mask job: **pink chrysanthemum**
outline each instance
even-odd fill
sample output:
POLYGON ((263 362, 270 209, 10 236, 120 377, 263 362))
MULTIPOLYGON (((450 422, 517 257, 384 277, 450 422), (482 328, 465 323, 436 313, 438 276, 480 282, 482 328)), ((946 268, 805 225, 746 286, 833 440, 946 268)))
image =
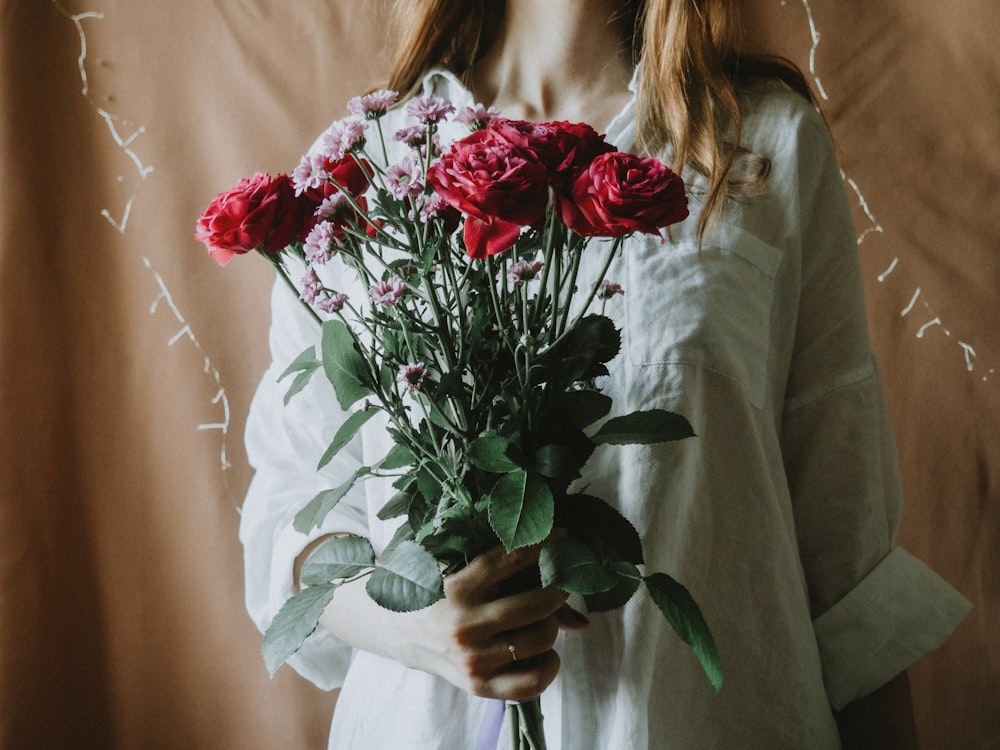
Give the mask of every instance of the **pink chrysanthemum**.
POLYGON ((439 122, 455 111, 454 105, 446 99, 435 97, 421 97, 410 101, 406 107, 406 113, 426 123, 432 123, 439 122))
POLYGON ((396 131, 393 137, 395 141, 402 143, 412 148, 418 149, 422 147, 426 140, 426 130, 419 126, 410 126, 396 131))
POLYGON ((337 219, 344 213, 345 209, 350 207, 350 203, 347 196, 341 192, 337 192, 324 198, 315 211, 315 214, 319 219, 328 221, 337 219))
POLYGON ((321 310, 328 313, 337 313, 342 309, 348 298, 347 294, 332 292, 328 297, 318 302, 317 306, 321 310))
POLYGON ((491 123, 496 121, 500 116, 500 112, 496 109, 492 107, 487 108, 485 105, 478 103, 474 105, 465 107, 458 112, 455 118, 456 121, 469 126, 474 130, 479 130, 484 128, 491 123))
POLYGON ((420 195, 423 191, 424 187, 416 160, 409 156, 387 168, 386 173, 386 185, 390 193, 398 199, 420 195))
POLYGON ((611 298, 616 295, 624 295, 624 288, 619 284, 605 279, 600 284, 597 293, 598 299, 606 300, 611 298))
POLYGON ((327 130, 322 137, 321 144, 324 156, 336 161, 341 159, 349 153, 362 147, 365 143, 366 125, 362 120, 348 118, 334 123, 327 130))
POLYGON ((543 262, 539 261, 532 262, 524 260, 519 260, 511 265, 508 270, 508 277, 513 284, 518 285, 536 278, 543 266, 543 262))
POLYGON ((407 389, 414 393, 419 393, 428 374, 423 362, 415 364, 405 364, 400 366, 397 376, 397 381, 402 387, 407 389))
POLYGON ((371 286, 369 292, 370 297, 373 303, 382 307, 394 307, 407 292, 404 281, 399 276, 393 276, 385 281, 379 282, 371 286))
POLYGON ((307 153, 301 159, 299 163, 292 172, 291 176, 296 196, 299 196, 306 191, 318 188, 328 179, 329 175, 325 168, 324 155, 314 153, 307 153))
POLYGON ((357 96, 348 101, 347 106, 353 115, 370 119, 376 119, 384 115, 388 109, 398 100, 398 92, 383 89, 361 96, 357 96))
POLYGON ((449 204, 435 191, 425 196, 424 200, 420 206, 419 217, 422 221, 428 221, 441 215, 444 210, 448 208, 449 204))
POLYGON ((300 296, 301 299, 311 305, 316 303, 317 299, 323 290, 322 284, 313 268, 309 266, 301 282, 303 287, 300 296))
POLYGON ((332 258, 341 244, 340 231, 335 224, 329 221, 320 221, 310 231, 304 241, 303 248, 307 260, 314 263, 324 264, 332 258))

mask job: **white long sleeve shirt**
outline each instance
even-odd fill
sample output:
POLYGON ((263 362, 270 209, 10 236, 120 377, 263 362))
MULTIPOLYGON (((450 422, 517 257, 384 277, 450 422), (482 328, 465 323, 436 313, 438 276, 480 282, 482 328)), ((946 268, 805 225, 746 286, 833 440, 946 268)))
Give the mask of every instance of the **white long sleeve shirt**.
MULTIPOLYGON (((586 632, 560 636, 561 672, 541 698, 550 750, 619 750, 717 748, 821 750, 840 747, 833 712, 882 685, 945 640, 970 605, 936 575, 895 544, 902 500, 895 448, 880 379, 867 334, 854 231, 832 145, 821 119, 804 99, 777 84, 758 84, 746 92, 743 146, 772 161, 766 194, 730 202, 720 223, 699 250, 693 217, 671 230, 669 242, 643 235, 631 239, 608 276, 626 290, 606 310, 623 330, 623 348, 600 387, 614 399, 616 414, 659 407, 688 417, 698 437, 671 444, 599 448, 585 469, 588 491, 615 504, 643 535, 648 571, 666 571, 690 588, 717 639, 726 686, 716 695, 692 655, 641 591, 621 610, 594 615, 586 632)), ((293 515, 318 492, 339 485, 359 466, 384 457, 390 440, 373 421, 359 440, 319 473, 314 468, 344 416, 321 375, 285 407, 277 377, 294 357, 317 340, 318 328, 280 282, 273 291, 272 362, 253 401, 246 430, 247 451, 256 473, 243 508, 241 534, 246 552, 247 607, 262 631, 292 591, 292 561, 313 538, 335 531, 362 534, 380 551, 396 529, 375 516, 393 491, 377 481, 357 486, 320 527, 307 536, 292 529, 293 515)), ((329 745, 339 750, 470 749, 486 703, 438 678, 350 648, 321 628, 289 663, 323 689, 341 688, 329 745)), ((425 91, 468 105, 473 97, 451 74, 434 72, 425 79, 425 91)), ((608 128, 607 140, 626 152, 634 148, 634 99, 608 128)), ((407 124, 400 110, 387 116, 386 133, 407 124)))

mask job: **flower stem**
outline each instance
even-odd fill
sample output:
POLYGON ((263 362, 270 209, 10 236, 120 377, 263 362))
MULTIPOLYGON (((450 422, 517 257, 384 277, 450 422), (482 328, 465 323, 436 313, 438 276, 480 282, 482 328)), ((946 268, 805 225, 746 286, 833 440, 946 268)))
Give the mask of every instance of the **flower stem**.
POLYGON ((309 303, 302 299, 299 290, 291 280, 286 269, 279 259, 272 254, 262 252, 268 259, 274 267, 278 275, 292 291, 312 317, 318 324, 322 325, 323 321, 322 319, 309 303))

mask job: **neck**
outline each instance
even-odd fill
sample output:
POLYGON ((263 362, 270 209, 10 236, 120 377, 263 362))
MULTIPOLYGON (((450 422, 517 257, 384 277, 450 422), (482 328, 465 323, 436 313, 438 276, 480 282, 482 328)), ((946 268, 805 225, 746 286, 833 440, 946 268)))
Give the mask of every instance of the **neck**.
POLYGON ((499 108, 505 116, 533 120, 585 120, 597 127, 605 127, 628 99, 627 86, 632 74, 631 51, 622 33, 621 22, 612 16, 621 3, 607 0, 507 0, 505 17, 494 44, 472 73, 472 85, 477 98, 499 108))

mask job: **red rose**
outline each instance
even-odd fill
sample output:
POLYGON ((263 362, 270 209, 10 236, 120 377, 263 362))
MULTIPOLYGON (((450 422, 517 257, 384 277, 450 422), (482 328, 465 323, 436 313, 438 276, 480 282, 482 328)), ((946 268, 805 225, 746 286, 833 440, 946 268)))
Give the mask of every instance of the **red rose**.
POLYGON ((256 173, 253 177, 244 179, 231 189, 219 194, 204 211, 197 222, 195 238, 207 246, 209 254, 223 267, 235 256, 261 248, 269 252, 281 250, 300 234, 306 222, 303 202, 296 200, 291 182, 287 175, 280 174, 273 178, 264 173, 256 173))
POLYGON ((614 237, 636 232, 658 234, 660 229, 683 220, 688 216, 687 200, 683 180, 657 159, 616 152, 598 156, 572 183, 570 196, 565 196, 557 202, 557 209, 561 219, 569 228, 580 235, 614 237))
POLYGON ((483 258, 509 249, 517 239, 522 227, 539 224, 544 218, 548 202, 548 185, 545 167, 531 153, 491 137, 486 130, 474 133, 453 145, 452 149, 428 170, 427 181, 446 202, 465 214, 464 237, 468 254, 475 258, 483 258))
POLYGON ((598 155, 614 151, 614 147, 606 142, 589 124, 560 121, 541 123, 501 119, 491 124, 487 129, 498 138, 506 141, 519 148, 532 151, 548 170, 551 182, 557 186, 573 178, 598 155))

